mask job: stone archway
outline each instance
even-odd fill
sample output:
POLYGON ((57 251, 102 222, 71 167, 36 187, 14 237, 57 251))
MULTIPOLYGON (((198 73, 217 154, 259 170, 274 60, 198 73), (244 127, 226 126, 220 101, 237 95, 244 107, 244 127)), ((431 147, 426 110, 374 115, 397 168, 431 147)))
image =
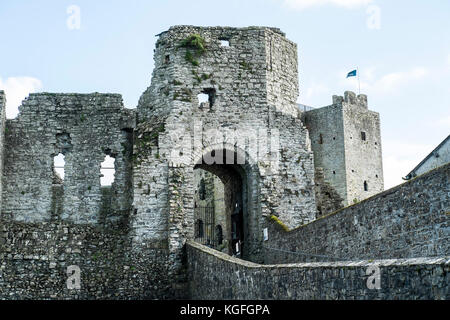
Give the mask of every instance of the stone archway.
POLYGON ((224 186, 225 214, 229 222, 230 227, 227 235, 223 236, 229 240, 229 253, 247 260, 256 261, 260 261, 261 249, 261 211, 259 199, 259 176, 257 168, 245 152, 235 147, 232 148, 220 146, 208 148, 206 152, 194 162, 194 170, 201 169, 211 173, 218 177, 222 182, 224 186))

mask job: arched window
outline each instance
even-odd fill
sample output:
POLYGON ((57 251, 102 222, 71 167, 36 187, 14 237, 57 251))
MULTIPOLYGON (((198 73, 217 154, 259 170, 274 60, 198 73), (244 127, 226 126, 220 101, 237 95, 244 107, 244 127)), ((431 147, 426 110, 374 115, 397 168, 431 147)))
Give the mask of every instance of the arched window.
POLYGON ((114 167, 115 160, 114 158, 107 155, 104 160, 101 164, 101 170, 100 168, 101 175, 100 182, 101 186, 111 186, 115 179, 115 165, 114 167))

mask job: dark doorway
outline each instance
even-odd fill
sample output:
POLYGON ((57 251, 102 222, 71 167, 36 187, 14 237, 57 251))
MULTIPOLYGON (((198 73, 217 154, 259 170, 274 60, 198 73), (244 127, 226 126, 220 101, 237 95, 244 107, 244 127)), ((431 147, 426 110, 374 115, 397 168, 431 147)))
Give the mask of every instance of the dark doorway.
MULTIPOLYGON (((232 255, 244 258, 245 254, 245 242, 247 238, 247 219, 246 214, 247 206, 245 169, 238 163, 236 154, 230 157, 230 153, 224 150, 212 151, 209 155, 216 158, 217 161, 203 161, 195 166, 194 175, 198 175, 198 171, 204 171, 208 173, 197 178, 198 182, 196 193, 196 203, 197 207, 194 210, 195 219, 198 219, 203 207, 213 208, 214 218, 209 218, 211 222, 211 229, 205 228, 205 236, 210 238, 209 246, 232 255), (222 187, 221 191, 219 184, 214 179, 219 180, 222 187), (222 205, 222 209, 218 208, 222 205)), ((208 241, 203 239, 203 244, 208 245, 208 241)))

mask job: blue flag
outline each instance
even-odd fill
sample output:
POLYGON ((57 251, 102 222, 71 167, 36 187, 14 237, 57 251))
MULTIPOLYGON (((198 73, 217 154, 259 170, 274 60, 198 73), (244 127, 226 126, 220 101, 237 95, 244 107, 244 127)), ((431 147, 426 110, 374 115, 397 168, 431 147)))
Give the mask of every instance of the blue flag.
POLYGON ((357 70, 352 70, 354 71, 349 72, 347 76, 347 78, 350 77, 356 76, 357 74, 357 70))

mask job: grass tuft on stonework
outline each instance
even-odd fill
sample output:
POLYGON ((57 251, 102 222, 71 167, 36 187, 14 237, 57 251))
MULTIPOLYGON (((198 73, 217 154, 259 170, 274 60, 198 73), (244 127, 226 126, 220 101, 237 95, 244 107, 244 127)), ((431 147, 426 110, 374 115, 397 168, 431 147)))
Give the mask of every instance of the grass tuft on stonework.
POLYGON ((289 228, 280 220, 279 220, 277 216, 273 215, 271 215, 270 218, 270 220, 274 222, 280 226, 281 228, 287 232, 289 232, 289 228))

